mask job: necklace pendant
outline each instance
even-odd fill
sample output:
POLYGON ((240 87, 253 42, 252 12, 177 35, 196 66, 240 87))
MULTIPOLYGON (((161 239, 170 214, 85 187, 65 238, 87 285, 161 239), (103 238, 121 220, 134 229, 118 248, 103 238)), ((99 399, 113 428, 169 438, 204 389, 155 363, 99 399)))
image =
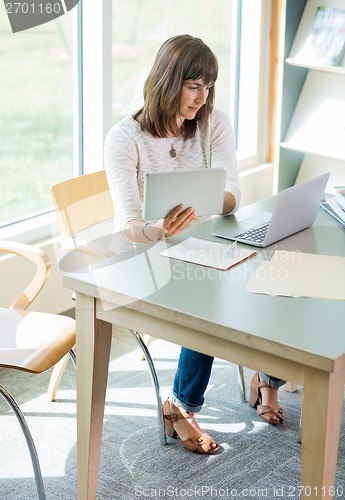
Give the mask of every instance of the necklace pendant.
POLYGON ((173 146, 172 144, 170 151, 169 150, 169 154, 171 158, 175 158, 176 156, 176 151, 173 146))

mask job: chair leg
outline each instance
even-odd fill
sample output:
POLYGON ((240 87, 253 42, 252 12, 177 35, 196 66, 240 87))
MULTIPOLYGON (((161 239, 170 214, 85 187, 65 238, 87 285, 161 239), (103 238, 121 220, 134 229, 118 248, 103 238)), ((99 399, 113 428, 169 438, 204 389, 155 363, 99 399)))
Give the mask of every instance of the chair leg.
POLYGON ((167 443, 165 431, 163 412, 161 400, 160 388, 158 378, 153 362, 151 355, 141 335, 137 332, 133 330, 129 329, 129 331, 135 339, 138 344, 142 350, 149 367, 151 378, 155 392, 157 403, 157 412, 159 431, 159 435, 160 441, 162 445, 166 445, 167 443))
POLYGON ((65 369, 70 358, 76 368, 76 357, 75 353, 72 348, 53 368, 47 392, 48 394, 49 401, 55 401, 56 397, 56 393, 58 388, 65 369))
POLYGON ((299 425, 298 442, 300 444, 302 444, 302 409, 301 409, 299 425))
MULTIPOLYGON (((152 339, 151 335, 145 334, 143 336, 142 334, 142 338, 147 347, 148 347, 152 339)), ((145 361, 144 360, 146 359, 145 356, 144 352, 142 352, 141 355, 141 360, 145 361)))
POLYGON ((76 353, 75 352, 74 348, 72 348, 68 353, 69 356, 75 369, 76 369, 77 365, 76 353))
POLYGON ((3 398, 8 404, 11 408, 15 414, 21 427, 27 443, 30 454, 34 472, 36 485, 38 496, 40 500, 46 500, 46 498, 42 476, 41 470, 38 457, 36 448, 31 434, 23 414, 15 400, 13 398, 6 390, 1 384, 0 387, 0 394, 3 398))
POLYGON ((240 396, 241 402, 246 403, 247 401, 246 396, 246 392, 244 375, 244 371, 243 366, 239 365, 237 365, 238 377, 239 386, 240 390, 240 396))

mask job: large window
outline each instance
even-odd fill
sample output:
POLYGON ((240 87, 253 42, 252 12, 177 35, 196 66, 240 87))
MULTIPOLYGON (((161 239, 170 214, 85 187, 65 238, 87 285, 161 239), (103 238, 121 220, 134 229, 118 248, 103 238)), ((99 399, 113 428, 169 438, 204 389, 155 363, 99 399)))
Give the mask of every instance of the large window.
POLYGON ((51 184, 74 175, 73 158, 73 122, 72 11, 46 24, 20 32, 12 33, 3 2, 0 3, 0 153, 0 225, 9 224, 52 209, 52 203, 49 189, 51 184))

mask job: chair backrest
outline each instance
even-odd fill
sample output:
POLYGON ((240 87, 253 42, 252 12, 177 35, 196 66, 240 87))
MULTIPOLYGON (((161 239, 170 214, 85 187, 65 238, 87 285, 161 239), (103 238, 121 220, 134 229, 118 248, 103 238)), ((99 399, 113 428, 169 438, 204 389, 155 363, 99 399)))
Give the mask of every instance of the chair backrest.
POLYGON ((61 232, 64 237, 70 237, 85 229, 97 224, 114 218, 114 208, 105 172, 106 171, 102 170, 93 173, 84 175, 70 179, 54 185, 51 188, 51 192, 58 219, 61 232))
POLYGON ((27 308, 36 297, 45 284, 51 269, 51 265, 48 256, 40 249, 36 247, 22 243, 2 240, 0 243, 0 253, 7 254, 12 254, 23 257, 34 263, 36 267, 35 274, 26 288, 18 297, 11 306, 11 309, 26 310, 27 308))

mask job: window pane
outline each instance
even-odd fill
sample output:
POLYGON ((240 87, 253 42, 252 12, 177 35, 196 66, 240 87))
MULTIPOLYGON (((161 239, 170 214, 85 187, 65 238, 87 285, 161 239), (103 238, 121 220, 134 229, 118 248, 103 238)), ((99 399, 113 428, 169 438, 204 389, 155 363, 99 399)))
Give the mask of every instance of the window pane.
POLYGON ((32 213, 43 212, 52 207, 50 192, 50 185, 73 175, 73 127, 72 56, 72 12, 41 26, 13 34, 3 8, 0 12, 0 131, 0 184, 1 188, 0 205, 0 224, 27 217, 32 213))

